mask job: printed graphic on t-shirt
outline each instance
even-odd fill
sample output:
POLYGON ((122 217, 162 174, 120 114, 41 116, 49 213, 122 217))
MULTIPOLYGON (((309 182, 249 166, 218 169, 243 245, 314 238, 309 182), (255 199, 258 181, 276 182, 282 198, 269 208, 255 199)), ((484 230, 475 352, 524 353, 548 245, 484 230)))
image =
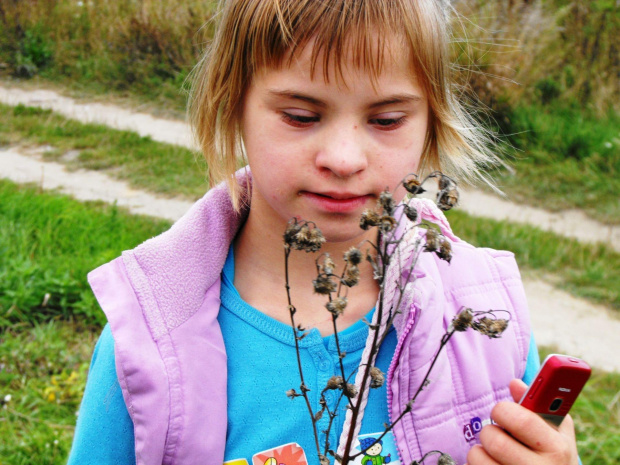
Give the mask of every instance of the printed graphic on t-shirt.
POLYGON ((301 446, 296 443, 290 443, 255 454, 252 459, 252 465, 308 465, 305 453, 301 446))
POLYGON ((376 440, 381 436, 382 432, 378 432, 359 436, 356 445, 356 451, 366 450, 366 451, 354 459, 354 465, 382 465, 386 464, 395 465, 401 465, 393 436, 391 432, 387 434, 377 442, 376 440))
POLYGON ((232 460, 224 462, 223 465, 249 465, 246 459, 234 459, 236 460, 232 460))

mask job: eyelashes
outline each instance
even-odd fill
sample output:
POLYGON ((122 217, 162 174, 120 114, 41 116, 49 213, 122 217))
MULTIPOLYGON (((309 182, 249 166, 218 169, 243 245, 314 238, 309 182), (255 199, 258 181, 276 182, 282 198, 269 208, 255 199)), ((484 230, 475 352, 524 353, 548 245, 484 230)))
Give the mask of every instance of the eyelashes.
POLYGON ((284 121, 292 126, 302 128, 311 126, 312 124, 320 121, 320 116, 313 116, 299 115, 283 112, 282 114, 282 118, 284 121))
MULTIPOLYGON (((311 126, 316 123, 320 122, 320 116, 299 115, 285 112, 282 112, 282 120, 286 123, 294 127, 301 128, 306 128, 311 126)), ((380 130, 387 131, 396 129, 403 125, 406 121, 406 116, 401 116, 397 118, 372 118, 368 120, 369 124, 380 130)))
POLYGON ((405 115, 397 118, 374 118, 369 120, 369 123, 381 130, 391 130, 396 129, 404 124, 406 120, 405 115))

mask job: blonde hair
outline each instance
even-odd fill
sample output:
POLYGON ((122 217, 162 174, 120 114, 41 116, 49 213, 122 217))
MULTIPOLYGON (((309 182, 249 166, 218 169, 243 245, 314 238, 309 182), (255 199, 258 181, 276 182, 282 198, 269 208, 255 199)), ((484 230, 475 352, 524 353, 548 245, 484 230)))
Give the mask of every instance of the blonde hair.
POLYGON ((296 52, 312 42, 312 68, 321 58, 326 81, 330 63, 335 66, 336 74, 341 76, 345 60, 352 56, 353 63, 375 78, 380 75, 390 41, 395 37, 404 40, 410 52, 411 69, 429 99, 429 127, 420 164, 420 174, 437 169, 453 177, 471 182, 477 179, 486 179, 482 171, 483 166, 497 162, 497 158, 490 150, 490 136, 461 105, 456 96, 449 56, 448 2, 440 0, 224 0, 221 5, 220 22, 210 46, 193 72, 188 114, 197 141, 207 162, 211 184, 225 180, 228 184, 235 207, 239 209, 239 187, 234 177, 240 158, 244 157, 240 123, 244 95, 254 75, 262 69, 289 65, 296 52))

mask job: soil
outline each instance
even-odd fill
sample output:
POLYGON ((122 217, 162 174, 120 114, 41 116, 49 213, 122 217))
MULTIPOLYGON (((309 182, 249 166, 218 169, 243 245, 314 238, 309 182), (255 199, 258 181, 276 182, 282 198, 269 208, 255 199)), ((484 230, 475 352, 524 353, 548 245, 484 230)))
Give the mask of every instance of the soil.
MULTIPOLYGON (((607 308, 575 297, 554 287, 552 277, 525 275, 524 284, 529 302, 534 334, 538 345, 551 346, 555 350, 584 358, 592 365, 603 370, 620 372, 620 318, 607 308)), ((115 180, 102 173, 82 170, 68 172, 62 164, 42 161, 38 155, 13 148, 0 149, 1 170, 0 175, 20 183, 35 183, 46 189, 57 189, 81 200, 99 200, 114 202, 134 213, 175 220, 189 208, 192 202, 155 196, 146 192, 130 188, 126 183, 115 180)), ((120 129, 132 130, 158 141, 192 147, 190 132, 185 122, 156 118, 150 115, 99 103, 80 103, 49 90, 25 90, 0 86, 0 102, 16 105, 20 103, 27 105, 48 108, 69 117, 88 122, 96 122, 120 129)), ((519 205, 478 191, 468 190, 462 193, 461 208, 472 214, 529 224, 583 241, 603 241, 620 251, 620 227, 607 226, 590 219, 580 211, 552 213, 534 207, 519 205)))

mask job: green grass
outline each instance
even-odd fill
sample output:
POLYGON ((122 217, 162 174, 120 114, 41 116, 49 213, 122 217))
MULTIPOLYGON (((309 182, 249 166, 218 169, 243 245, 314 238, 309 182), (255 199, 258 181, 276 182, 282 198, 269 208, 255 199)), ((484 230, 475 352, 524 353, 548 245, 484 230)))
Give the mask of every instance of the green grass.
POLYGON ((30 327, 7 330, 0 334, 0 400, 9 394, 11 398, 0 411, 0 463, 18 465, 65 464, 70 449, 76 418, 85 384, 90 359, 99 330, 68 323, 49 322, 30 327))
POLYGON ((148 137, 142 137, 133 132, 110 129, 103 125, 81 123, 61 116, 48 110, 20 105, 13 107, 0 104, 0 145, 47 145, 52 148, 43 154, 45 159, 59 161, 73 168, 82 168, 94 170, 108 170, 111 176, 128 181, 133 186, 161 194, 182 196, 193 199, 200 197, 206 192, 207 188, 205 164, 188 149, 155 141, 148 137), (72 151, 74 156, 65 156, 72 151))
POLYGON ((116 207, 99 203, 81 203, 66 196, 50 193, 40 193, 36 187, 20 186, 0 179, 0 290, 0 330, 17 323, 31 323, 47 321, 53 318, 76 319, 90 323, 103 323, 103 317, 86 282, 87 273, 98 266, 117 257, 122 250, 130 249, 147 239, 158 234, 170 226, 170 222, 131 215, 116 207))
POLYGON ((513 251, 519 265, 525 269, 538 270, 556 276, 555 284, 574 294, 611 307, 616 310, 620 310, 620 255, 604 244, 586 244, 529 226, 471 216, 458 210, 448 212, 448 218, 455 234, 474 245, 513 251))
POLYGON ((504 123, 504 131, 514 134, 508 138, 514 147, 514 159, 515 175, 502 175, 498 181, 510 197, 525 203, 542 205, 547 209, 557 210, 577 208, 596 219, 605 223, 620 224, 620 114, 609 111, 605 117, 597 116, 592 112, 576 106, 562 105, 555 101, 547 105, 520 106, 509 112, 504 123))

